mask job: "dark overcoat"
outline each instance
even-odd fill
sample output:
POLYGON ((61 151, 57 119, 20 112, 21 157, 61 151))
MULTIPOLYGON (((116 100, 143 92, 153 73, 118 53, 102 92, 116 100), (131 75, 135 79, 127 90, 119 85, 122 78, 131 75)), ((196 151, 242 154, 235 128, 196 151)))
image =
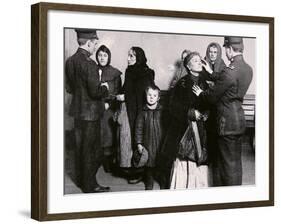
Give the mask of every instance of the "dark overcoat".
POLYGON ((104 105, 102 100, 108 93, 107 87, 100 85, 98 70, 96 63, 90 58, 89 52, 81 48, 79 48, 75 54, 66 61, 65 72, 65 85, 66 91, 72 94, 72 101, 70 107, 70 115, 74 117, 75 121, 74 126, 76 144, 75 153, 75 164, 76 184, 86 193, 93 192, 95 188, 99 186, 97 182, 96 175, 101 163, 103 154, 100 145, 100 120, 104 110, 104 105))
POLYGON ((110 147, 114 144, 116 136, 116 125, 114 121, 113 120, 113 116, 117 108, 117 106, 116 95, 120 92, 121 86, 121 77, 120 77, 122 73, 117 69, 111 66, 111 65, 107 65, 109 66, 99 68, 102 70, 101 82, 107 82, 109 86, 108 92, 109 92, 108 96, 104 98, 103 99, 104 103, 108 103, 110 108, 106 110, 103 115, 101 121, 101 141, 102 147, 110 147))
POLYGON ((137 117, 135 135, 135 140, 136 144, 141 144, 147 149, 148 153, 148 161, 146 165, 148 167, 155 167, 156 165, 156 159, 160 150, 161 144, 162 146, 163 134, 163 126, 162 107, 159 103, 156 108, 157 109, 152 110, 145 106, 144 107, 137 117))
MULTIPOLYGON (((196 109, 202 112, 206 111, 208 107, 206 104, 201 104, 197 97, 192 91, 192 87, 194 83, 191 78, 191 74, 188 74, 179 80, 176 85, 172 92, 172 97, 171 95, 169 107, 171 119, 161 151, 160 160, 159 162, 163 169, 168 169, 171 167, 174 160, 178 155, 179 144, 182 137, 185 131, 188 126, 190 120, 195 120, 194 110, 196 109)), ((209 88, 204 78, 202 75, 199 75, 198 85, 203 89, 209 88)))
POLYGON ((215 86, 201 93, 199 97, 202 103, 208 103, 216 105, 217 111, 217 131, 220 136, 231 135, 238 135, 243 134, 245 130, 246 124, 244 116, 244 111, 242 107, 243 99, 247 91, 252 79, 253 73, 252 69, 244 60, 242 55, 238 55, 233 58, 229 66, 225 68, 221 74, 219 74, 215 82, 215 86))
MULTIPOLYGON (((135 132, 135 124, 138 113, 140 112, 145 104, 144 98, 145 90, 149 85, 153 85, 154 83, 154 79, 155 75, 154 71, 147 66, 148 65, 142 66, 136 64, 132 66, 128 66, 125 73, 125 80, 124 85, 122 89, 122 91, 125 95, 125 100, 129 122, 131 132, 131 136, 134 136, 135 132)), ((132 146, 134 147, 135 146, 134 142, 132 142, 132 146)), ((134 140, 134 138, 131 139, 134 140)))
POLYGON ((74 117, 75 119, 93 121, 100 119, 104 111, 104 106, 102 100, 102 98, 108 95, 108 91, 106 87, 100 85, 99 77, 98 72, 98 68, 96 62, 91 59, 89 52, 81 48, 78 48, 77 52, 66 61, 65 72, 65 85, 66 91, 72 94, 72 99, 70 107, 69 115, 74 117))

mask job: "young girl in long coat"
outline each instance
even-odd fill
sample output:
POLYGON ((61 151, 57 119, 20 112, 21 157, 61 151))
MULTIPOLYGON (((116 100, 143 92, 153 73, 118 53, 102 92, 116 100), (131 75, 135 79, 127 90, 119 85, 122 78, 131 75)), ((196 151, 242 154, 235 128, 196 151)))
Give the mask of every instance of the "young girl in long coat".
POLYGON ((96 53, 96 58, 98 65, 98 69, 100 80, 100 82, 107 82, 109 87, 109 92, 108 97, 104 98, 103 99, 105 111, 101 120, 101 146, 103 147, 104 155, 104 160, 103 164, 105 172, 110 172, 112 168, 116 153, 116 124, 113 120, 113 115, 117 109, 117 105, 116 96, 120 91, 121 87, 121 74, 122 74, 119 70, 115 68, 110 65, 111 59, 111 53, 109 49, 104 45, 99 47, 96 53))

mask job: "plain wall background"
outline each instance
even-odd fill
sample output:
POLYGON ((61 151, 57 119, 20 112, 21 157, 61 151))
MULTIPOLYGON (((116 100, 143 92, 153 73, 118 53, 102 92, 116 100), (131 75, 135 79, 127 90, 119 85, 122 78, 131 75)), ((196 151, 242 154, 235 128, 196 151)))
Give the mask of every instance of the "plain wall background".
MULTIPOLYGON (((0 119, 1 131, 0 146, 1 150, 0 163, 1 172, 0 203, 1 208, 0 223, 26 224, 37 223, 29 218, 30 212, 30 90, 30 5, 36 1, 25 1, 15 0, 13 1, 3 1, 1 8, 1 56, 1 85, 0 89, 1 103, 1 114, 0 119)), ((258 224, 271 223, 280 223, 281 212, 280 195, 281 184, 280 179, 281 175, 280 150, 281 143, 280 134, 281 129, 280 115, 281 111, 279 98, 281 93, 278 83, 280 83, 280 53, 281 49, 280 44, 281 35, 280 30, 280 19, 278 1, 271 0, 258 2, 239 0, 234 2, 214 0, 175 0, 171 1, 155 0, 148 1, 142 0, 94 0, 90 1, 83 0, 77 1, 67 0, 68 3, 131 7, 177 10, 231 14, 262 16, 275 16, 275 65, 275 81, 276 85, 275 100, 276 115, 275 120, 275 152, 276 170, 275 199, 276 203, 275 207, 250 208, 192 212, 186 213, 152 215, 76 220, 48 222, 52 223, 68 223, 75 224, 94 223, 98 224, 131 223, 137 224, 144 223, 167 223, 218 224, 225 223, 229 224, 252 223, 258 224)), ((55 2, 66 2, 60 0, 55 2)))
MULTIPOLYGON (((212 42, 216 42, 220 44, 222 48, 222 57, 228 66, 229 62, 226 57, 224 48, 222 47, 224 39, 223 37, 190 35, 164 34, 154 33, 132 32, 123 32, 98 30, 97 32, 99 39, 99 45, 105 44, 111 51, 112 58, 111 59, 111 65, 118 68, 124 75, 127 65, 128 50, 133 46, 138 46, 144 49, 148 62, 148 66, 155 70, 155 83, 163 90, 168 90, 170 82, 174 74, 174 66, 176 61, 180 59, 182 51, 185 49, 199 52, 202 57, 205 57, 207 46, 212 42)), ((247 93, 250 94, 255 94, 255 65, 256 59, 255 50, 256 52, 255 42, 256 42, 254 38, 244 38, 244 59, 253 69, 253 79, 247 93)), ((65 29, 65 57, 67 58, 76 52, 77 48, 78 48, 76 32, 72 29, 65 29)), ((93 22, 93 27, 84 27, 87 28, 94 28, 95 24, 93 22)), ((95 60, 95 53, 92 58, 95 60)))

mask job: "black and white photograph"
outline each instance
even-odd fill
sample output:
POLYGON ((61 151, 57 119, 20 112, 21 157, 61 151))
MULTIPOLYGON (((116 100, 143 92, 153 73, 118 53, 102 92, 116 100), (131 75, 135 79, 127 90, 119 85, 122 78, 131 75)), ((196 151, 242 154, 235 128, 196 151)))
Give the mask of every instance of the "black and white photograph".
POLYGON ((274 106, 273 102, 274 56, 274 20, 270 17, 257 17, 222 14, 200 13, 77 5, 40 3, 32 7, 33 18, 32 77, 32 203, 32 217, 38 220, 47 220, 153 214, 266 206, 274 205, 274 106))
POLYGON ((257 45, 255 36, 203 35, 192 33, 181 33, 108 30, 92 27, 64 27, 64 34, 64 167, 64 194, 98 193, 140 191, 205 190, 209 188, 256 186, 255 137, 256 89, 257 45))

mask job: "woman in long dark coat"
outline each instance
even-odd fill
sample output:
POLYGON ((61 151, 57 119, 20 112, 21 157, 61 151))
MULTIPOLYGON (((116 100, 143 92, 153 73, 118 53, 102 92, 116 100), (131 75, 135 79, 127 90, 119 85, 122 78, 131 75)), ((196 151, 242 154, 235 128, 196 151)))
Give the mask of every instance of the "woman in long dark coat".
POLYGON ((116 153, 115 152, 114 148, 116 141, 116 125, 113 119, 113 115, 117 109, 116 95, 120 92, 121 86, 121 74, 122 74, 119 70, 115 68, 110 65, 111 59, 111 53, 109 49, 104 45, 99 47, 96 53, 96 58, 98 65, 98 69, 100 80, 100 82, 107 82, 109 87, 108 91, 109 93, 107 97, 103 99, 105 110, 101 120, 101 145, 103 149, 104 153, 104 160, 103 164, 105 172, 110 172, 113 165, 114 157, 116 153))
MULTIPOLYGON (((198 100, 192 91, 192 87, 194 84, 198 85, 203 89, 209 88, 203 76, 200 74, 202 70, 201 57, 197 52, 192 52, 187 55, 184 61, 188 74, 179 80, 173 90, 169 107, 171 119, 170 125, 167 131, 163 146, 161 151, 161 155, 159 163, 162 169, 163 174, 160 186, 162 188, 170 188, 174 189, 177 188, 178 184, 174 182, 176 173, 172 171, 172 176, 170 176, 171 170, 175 170, 175 165, 183 165, 179 163, 185 160, 187 164, 183 168, 187 173, 178 175, 178 180, 186 175, 187 176, 187 180, 182 179, 182 182, 187 182, 183 184, 181 183, 178 185, 183 185, 188 186, 188 182, 190 175, 188 177, 188 172, 190 173, 189 169, 197 168, 196 164, 189 163, 185 158, 181 158, 179 151, 179 144, 188 126, 192 121, 196 121, 200 135, 201 145, 204 146, 206 139, 204 123, 199 121, 206 118, 205 113, 206 109, 206 105, 200 105, 198 100)), ((207 174, 204 178, 207 178, 207 174)))
MULTIPOLYGON (((117 96, 117 100, 124 102, 123 107, 121 106, 125 112, 123 112, 123 121, 119 119, 119 123, 125 122, 126 124, 126 119, 128 119, 129 127, 129 132, 127 135, 123 131, 123 135, 120 136, 122 141, 120 145, 119 160, 122 161, 131 161, 131 158, 122 158, 122 156, 129 157, 127 156, 132 156, 132 152, 136 147, 134 140, 136 118, 141 111, 145 103, 144 99, 145 89, 149 86, 154 84, 154 78, 155 74, 153 70, 148 67, 147 63, 147 59, 145 53, 143 49, 139 47, 132 47, 128 53, 128 66, 125 73, 125 81, 120 95, 117 96), (130 140, 130 149, 128 148, 128 144, 122 145, 122 142, 127 143, 130 140), (129 137, 130 139, 122 139, 129 137), (127 151, 131 149, 131 153, 127 151)), ((126 168, 131 167, 131 164, 127 162, 127 164, 120 164, 121 167, 126 168)))

